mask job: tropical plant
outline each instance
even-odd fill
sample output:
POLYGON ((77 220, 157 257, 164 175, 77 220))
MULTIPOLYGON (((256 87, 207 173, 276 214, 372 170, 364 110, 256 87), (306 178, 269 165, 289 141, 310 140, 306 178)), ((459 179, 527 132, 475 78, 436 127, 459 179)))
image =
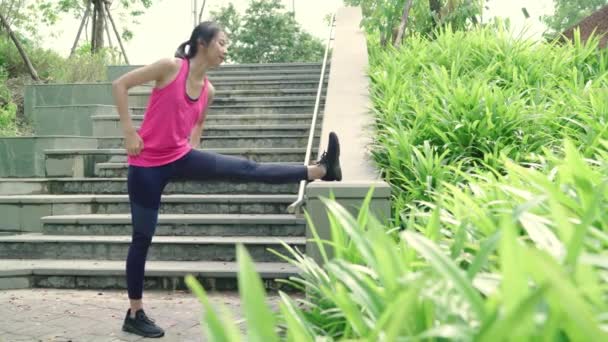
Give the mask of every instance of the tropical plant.
POLYGON ((237 63, 301 62, 317 62, 322 59, 324 47, 320 40, 302 30, 292 14, 285 11, 282 3, 278 0, 252 0, 244 15, 240 15, 231 4, 211 13, 212 18, 223 25, 227 32, 231 45, 228 51, 230 61, 237 63))

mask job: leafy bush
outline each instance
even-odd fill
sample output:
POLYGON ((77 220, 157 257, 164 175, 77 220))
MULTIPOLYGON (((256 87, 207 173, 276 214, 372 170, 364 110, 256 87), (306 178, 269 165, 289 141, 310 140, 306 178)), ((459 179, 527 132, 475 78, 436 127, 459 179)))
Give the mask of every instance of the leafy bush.
MULTIPOLYGON (((48 83, 65 83, 96 82, 105 80, 106 76, 105 66, 109 64, 120 64, 119 52, 115 49, 106 48, 94 55, 90 54, 90 44, 84 44, 77 49, 72 57, 65 59, 52 50, 47 50, 36 47, 32 41, 20 37, 22 43, 31 62, 42 81, 48 83)), ((7 36, 0 34, 0 79, 2 83, 0 87, 0 135, 7 136, 29 134, 31 130, 23 120, 23 94, 25 85, 32 82, 28 70, 13 43, 7 36)))
MULTIPOLYGON (((464 30, 472 28, 478 21, 483 9, 484 0, 414 0, 409 12, 407 29, 406 34, 415 33, 431 37, 437 29, 448 27, 454 30, 464 30)), ((362 7, 363 19, 362 25, 373 40, 380 43, 384 46, 386 42, 393 42, 402 17, 407 0, 344 0, 345 4, 362 7)))
MULTIPOLYGON (((508 341, 566 340, 575 341, 605 340, 608 336, 608 283, 608 258, 605 253, 608 242, 608 216, 604 214, 608 208, 608 143, 604 140, 594 154, 596 159, 587 160, 567 141, 564 157, 550 156, 538 170, 522 167, 505 160, 506 174, 469 180, 468 184, 445 191, 431 213, 419 210, 404 232, 390 231, 369 215, 368 197, 357 217, 353 217, 342 207, 333 201, 325 200, 331 219, 332 240, 324 243, 335 248, 336 256, 321 266, 306 256, 292 249, 289 261, 300 269, 301 274, 288 283, 307 291, 307 299, 292 300, 283 292, 280 314, 274 315, 265 305, 265 294, 252 262, 242 245, 238 250, 239 267, 239 287, 243 301, 249 339, 261 341, 291 341, 340 340, 393 341, 403 340, 508 341)), ((244 340, 228 315, 219 316, 207 301, 204 291, 193 277, 187 277, 187 283, 206 306, 209 340, 235 341, 244 340)))
POLYGON ((319 62, 323 59, 324 44, 317 38, 302 29, 292 13, 286 12, 282 3, 277 0, 256 0, 250 2, 245 14, 240 15, 232 3, 217 10, 211 12, 211 17, 223 26, 231 43, 228 53, 229 60, 235 63, 274 63, 297 62, 319 62))
POLYGON ((563 138, 569 138, 587 155, 598 146, 599 139, 608 139, 606 124, 608 112, 605 100, 608 77, 608 53, 597 51, 597 39, 586 45, 577 40, 572 44, 561 46, 535 43, 513 39, 507 32, 486 28, 468 32, 441 31, 433 41, 417 35, 410 38, 402 49, 381 49, 378 45, 370 47, 372 91, 378 131, 374 152, 375 158, 385 177, 395 188, 396 210, 402 212, 415 201, 430 201, 443 182, 455 183, 462 179, 461 172, 473 172, 479 170, 503 170, 503 155, 520 164, 534 163, 546 150, 559 151, 563 138))
POLYGON ((0 65, 0 136, 7 136, 14 135, 16 130, 15 123, 15 119, 17 110, 17 106, 13 102, 11 97, 11 93, 7 85, 7 73, 5 69, 0 65))
MULTIPOLYGON (((322 266, 290 247, 288 261, 300 268, 300 276, 290 279, 289 284, 307 292, 306 300, 295 300, 282 293, 281 311, 274 315, 264 304, 265 294, 245 249, 239 247, 239 286, 244 303, 248 339, 268 341, 362 340, 371 341, 448 340, 465 341, 575 341, 608 340, 608 189, 608 149, 606 92, 608 80, 608 53, 597 50, 597 39, 584 46, 578 38, 571 44, 558 46, 515 40, 504 32, 486 28, 465 33, 441 29, 432 40, 422 35, 411 35, 401 50, 381 48, 376 40, 370 43, 372 91, 377 127, 374 155, 387 180, 394 188, 394 224, 385 227, 369 215, 369 195, 356 218, 332 200, 325 200, 330 216, 332 241, 315 240, 320 247, 330 246, 336 251, 333 259, 325 258, 322 266)), ((245 340, 227 315, 217 315, 194 278, 188 277, 187 282, 207 308, 207 333, 212 340, 231 341, 245 340)))

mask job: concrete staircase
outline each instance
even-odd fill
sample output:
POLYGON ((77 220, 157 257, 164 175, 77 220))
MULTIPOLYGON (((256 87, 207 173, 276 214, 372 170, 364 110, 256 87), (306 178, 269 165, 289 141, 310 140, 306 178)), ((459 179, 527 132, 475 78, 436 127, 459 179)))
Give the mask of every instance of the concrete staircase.
MULTIPOLYGON (((45 178, 0 178, 0 288, 31 287, 75 288, 125 288, 124 270, 131 229, 126 182, 127 165, 117 114, 104 109, 104 113, 90 116, 96 147, 46 148, 44 162, 45 178)), ((183 276, 192 272, 211 290, 236 289, 236 273, 235 252, 237 244, 245 245, 256 262, 256 267, 270 289, 281 285, 274 280, 294 275, 296 270, 269 250, 285 251, 280 241, 301 250, 305 249, 305 219, 286 213, 287 206, 296 199, 297 184, 279 185, 255 183, 197 182, 183 181, 170 184, 165 190, 157 228, 148 259, 145 288, 184 289, 183 276)), ((296 64, 236 65, 225 66, 209 75, 218 92, 209 113, 201 142, 202 149, 249 158, 261 162, 303 163, 321 68, 321 64, 301 63, 296 64)), ((130 109, 136 125, 140 124, 151 89, 149 84, 132 89, 129 96, 130 109)), ((126 71, 129 67, 110 67, 107 73, 110 81, 126 71)), ((52 113, 61 113, 61 104, 54 104, 52 113)), ((319 145, 319 124, 313 150, 319 145)), ((66 108, 74 103, 74 99, 65 99, 66 108)), ((51 107, 38 108, 40 114, 51 107)), ((99 104, 108 104, 105 97, 99 104)))

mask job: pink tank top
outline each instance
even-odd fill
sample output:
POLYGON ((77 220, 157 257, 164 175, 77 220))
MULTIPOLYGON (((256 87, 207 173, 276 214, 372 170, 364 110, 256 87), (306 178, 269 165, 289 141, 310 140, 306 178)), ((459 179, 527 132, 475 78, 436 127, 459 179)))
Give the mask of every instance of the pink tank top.
POLYGON ((144 147, 138 156, 129 156, 127 161, 130 165, 146 167, 160 166, 173 162, 188 153, 192 148, 189 143, 189 137, 195 124, 199 119, 208 103, 208 81, 206 77, 200 96, 195 100, 191 99, 186 92, 186 82, 190 63, 189 59, 183 59, 178 74, 172 82, 160 89, 155 87, 152 92, 148 103, 143 122, 138 132, 144 143, 144 147))

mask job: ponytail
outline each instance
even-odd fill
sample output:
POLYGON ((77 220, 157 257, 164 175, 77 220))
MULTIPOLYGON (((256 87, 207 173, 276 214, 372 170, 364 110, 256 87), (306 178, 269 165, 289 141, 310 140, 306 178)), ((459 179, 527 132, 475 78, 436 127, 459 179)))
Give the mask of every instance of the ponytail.
POLYGON ((217 34, 223 30, 217 23, 206 21, 208 22, 203 22, 196 26, 193 31, 189 40, 181 44, 177 49, 175 53, 175 57, 185 59, 189 59, 194 57, 197 53, 199 42, 206 46, 210 43, 217 34), (186 53, 186 46, 188 46, 188 50, 186 53))
POLYGON ((187 41, 181 44, 180 44, 175 53, 175 57, 184 59, 188 57, 185 50, 187 45, 191 44, 189 43, 191 42, 187 41))

